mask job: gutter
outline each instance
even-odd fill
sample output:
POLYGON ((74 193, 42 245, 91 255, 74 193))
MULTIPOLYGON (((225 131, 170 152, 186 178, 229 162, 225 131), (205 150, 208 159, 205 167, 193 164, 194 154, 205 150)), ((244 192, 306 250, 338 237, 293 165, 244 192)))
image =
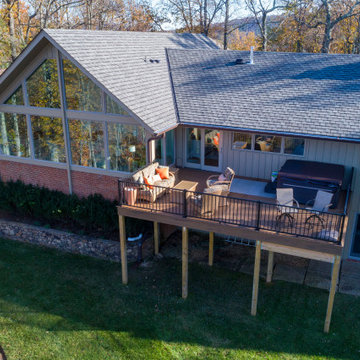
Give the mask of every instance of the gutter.
POLYGON ((293 137, 308 138, 318 140, 324 140, 340 142, 360 143, 360 137, 359 139, 343 137, 335 137, 319 135, 303 134, 296 133, 292 132, 285 132, 266 130, 262 130, 247 128, 239 128, 228 126, 216 126, 194 123, 186 123, 182 122, 178 125, 182 125, 185 127, 195 127, 200 128, 215 129, 233 131, 248 133, 261 134, 268 135, 289 136, 293 137))

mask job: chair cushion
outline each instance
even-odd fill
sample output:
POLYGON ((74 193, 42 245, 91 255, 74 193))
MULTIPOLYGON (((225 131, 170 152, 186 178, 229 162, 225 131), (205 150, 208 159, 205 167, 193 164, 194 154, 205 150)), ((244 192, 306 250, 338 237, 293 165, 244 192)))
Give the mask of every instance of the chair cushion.
POLYGON ((153 185, 152 187, 153 184, 152 179, 150 176, 149 178, 144 176, 143 179, 144 177, 144 181, 148 188, 153 189, 153 185))
POLYGON ((161 176, 158 174, 156 174, 152 176, 152 180, 153 184, 154 184, 159 181, 162 181, 161 176))
POLYGON ((221 195, 222 191, 221 186, 217 186, 213 187, 204 189, 203 193, 206 194, 221 195))

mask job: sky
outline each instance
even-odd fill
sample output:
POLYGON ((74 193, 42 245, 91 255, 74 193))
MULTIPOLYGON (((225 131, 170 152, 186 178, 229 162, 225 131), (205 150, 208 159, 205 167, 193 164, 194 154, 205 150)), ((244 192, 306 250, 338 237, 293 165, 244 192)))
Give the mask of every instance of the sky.
MULTIPOLYGON (((233 0, 230 12, 230 19, 233 20, 231 19, 243 18, 249 16, 249 13, 243 4, 243 1, 240 2, 239 0, 233 0)), ((169 31, 174 30, 180 26, 180 24, 175 24, 175 19, 170 16, 172 15, 168 15, 171 20, 172 20, 171 23, 167 23, 162 25, 162 27, 165 31, 169 31)), ((162 0, 151 0, 151 4, 155 7, 160 6, 162 0)), ((219 21, 223 21, 223 19, 219 19, 219 21)))

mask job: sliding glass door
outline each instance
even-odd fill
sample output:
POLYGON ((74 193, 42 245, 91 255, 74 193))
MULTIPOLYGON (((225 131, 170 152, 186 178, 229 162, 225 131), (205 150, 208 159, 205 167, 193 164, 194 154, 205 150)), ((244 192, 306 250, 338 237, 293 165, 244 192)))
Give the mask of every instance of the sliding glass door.
POLYGON ((185 166, 190 167, 213 171, 220 171, 221 165, 221 133, 217 130, 193 128, 185 128, 185 147, 186 157, 185 166))

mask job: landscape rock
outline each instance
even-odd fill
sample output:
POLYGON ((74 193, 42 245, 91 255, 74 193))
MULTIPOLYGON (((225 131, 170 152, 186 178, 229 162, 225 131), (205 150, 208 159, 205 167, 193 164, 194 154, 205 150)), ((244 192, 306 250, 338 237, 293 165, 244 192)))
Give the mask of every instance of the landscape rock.
MULTIPOLYGON (((4 237, 10 239, 57 249, 67 252, 89 256, 101 259, 110 260, 116 262, 121 262, 120 251, 120 243, 117 241, 89 237, 52 229, 10 221, 0 220, 0 237, 4 237)), ((127 247, 128 262, 132 262, 136 261, 138 252, 136 244, 129 243, 127 247)), ((149 252, 149 246, 145 240, 143 247, 145 253, 149 252)))

